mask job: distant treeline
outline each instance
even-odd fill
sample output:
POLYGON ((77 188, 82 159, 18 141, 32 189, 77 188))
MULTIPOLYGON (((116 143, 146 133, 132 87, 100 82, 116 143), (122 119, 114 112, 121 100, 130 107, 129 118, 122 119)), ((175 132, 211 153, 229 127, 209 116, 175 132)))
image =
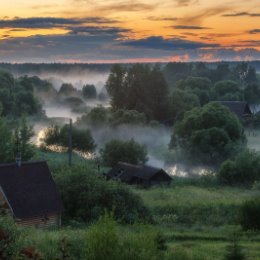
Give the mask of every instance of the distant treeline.
MULTIPOLYGON (((0 63, 0 70, 5 70, 14 73, 22 74, 48 72, 66 73, 72 70, 78 70, 76 69, 85 70, 90 70, 104 72, 109 72, 114 65, 115 64, 102 64, 80 63, 16 63, 0 63)), ((218 65, 223 63, 228 64, 231 68, 234 67, 240 63, 242 63, 238 61, 232 61, 228 62, 221 62, 203 63, 207 68, 211 69, 215 69, 218 65)), ((248 61, 247 64, 248 64, 256 69, 256 71, 260 71, 260 61, 248 61)), ((183 64, 195 66, 200 63, 202 62, 191 62, 189 63, 180 63, 183 64)), ((125 63, 126 64, 119 64, 125 67, 130 67, 133 65, 125 63)), ((163 67, 168 63, 160 63, 163 67)), ((179 64, 179 62, 174 62, 168 64, 179 64)), ((154 63, 150 65, 155 65, 154 63)))

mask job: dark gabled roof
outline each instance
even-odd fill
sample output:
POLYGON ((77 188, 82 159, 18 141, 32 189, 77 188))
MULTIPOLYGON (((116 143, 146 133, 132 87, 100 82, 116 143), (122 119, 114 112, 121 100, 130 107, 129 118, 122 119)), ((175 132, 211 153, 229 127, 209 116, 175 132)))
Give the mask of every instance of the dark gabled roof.
POLYGON ((242 117, 247 115, 251 115, 252 113, 252 112, 247 102, 243 101, 215 101, 229 108, 231 112, 235 113, 238 117, 242 117))
POLYGON ((39 216, 51 213, 59 213, 63 211, 63 207, 61 199, 59 195, 47 164, 44 160, 40 162, 32 162, 22 163, 20 167, 16 164, 6 164, 0 165, 0 185, 15 217, 23 219, 24 218, 39 216))
POLYGON ((157 174, 157 173, 162 172, 165 174, 171 179, 171 177, 162 169, 149 166, 145 165, 143 166, 139 166, 123 162, 119 162, 107 173, 108 178, 117 178, 124 182, 128 182, 132 180, 130 179, 137 178, 145 180, 149 180, 150 179, 157 174))

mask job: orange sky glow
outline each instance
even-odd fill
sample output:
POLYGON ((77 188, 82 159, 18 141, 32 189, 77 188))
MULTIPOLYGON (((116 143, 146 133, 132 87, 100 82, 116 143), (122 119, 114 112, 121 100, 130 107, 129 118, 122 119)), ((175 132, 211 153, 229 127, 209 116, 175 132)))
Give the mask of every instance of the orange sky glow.
POLYGON ((11 0, 1 2, 0 15, 0 61, 39 61, 47 62, 72 60, 82 62, 152 61, 179 61, 200 60, 209 61, 222 60, 226 53, 230 54, 230 59, 260 59, 260 0, 221 0, 217 1, 201 0, 166 0, 162 1, 154 0, 71 0, 11 0), (21 54, 22 48, 27 49, 24 55, 21 54))

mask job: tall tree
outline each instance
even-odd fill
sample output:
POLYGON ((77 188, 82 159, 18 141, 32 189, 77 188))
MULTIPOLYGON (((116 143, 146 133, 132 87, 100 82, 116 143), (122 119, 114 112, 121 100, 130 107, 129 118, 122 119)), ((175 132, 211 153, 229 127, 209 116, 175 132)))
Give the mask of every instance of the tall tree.
POLYGON ((181 120, 175 124, 170 146, 173 148, 182 148, 193 160, 197 160, 202 163, 209 164, 217 164, 244 148, 246 139, 243 128, 238 118, 227 108, 217 103, 212 102, 200 108, 195 108, 190 111, 186 112, 182 120, 181 120))
POLYGON ((21 153, 21 157, 23 161, 26 161, 32 158, 34 154, 34 147, 32 143, 31 144, 31 139, 33 136, 34 135, 33 128, 32 126, 28 125, 25 117, 22 117, 19 127, 15 129, 14 138, 14 142, 15 144, 14 149, 14 153, 21 153))
POLYGON ((126 99, 126 90, 125 79, 127 71, 126 68, 123 67, 119 65, 116 65, 112 67, 109 77, 106 83, 106 87, 107 91, 111 98, 111 103, 112 107, 114 110, 122 108, 125 108, 126 104, 125 105, 126 99))
POLYGON ((169 109, 168 92, 168 87, 161 70, 156 66, 151 68, 150 66, 146 65, 136 64, 127 69, 117 65, 112 68, 110 75, 106 84, 107 91, 111 97, 111 105, 114 110, 120 109, 135 110, 142 113, 145 113, 148 119, 154 119, 160 121, 164 121, 168 116, 169 109))
POLYGON ((14 145, 11 131, 8 127, 4 118, 0 117, 0 163, 8 163, 14 161, 14 157, 13 150, 14 145))

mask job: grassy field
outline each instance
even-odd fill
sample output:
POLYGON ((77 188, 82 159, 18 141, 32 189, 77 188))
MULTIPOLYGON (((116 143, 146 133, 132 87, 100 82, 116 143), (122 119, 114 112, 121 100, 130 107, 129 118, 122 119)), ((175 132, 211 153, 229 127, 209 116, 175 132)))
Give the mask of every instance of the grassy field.
MULTIPOLYGON (((221 186, 213 182, 203 182, 193 179, 185 179, 176 177, 171 185, 166 187, 155 187, 148 189, 130 188, 142 198, 145 204, 150 210, 154 218, 153 228, 162 234, 166 241, 170 255, 173 256, 168 260, 222 260, 224 256, 226 248, 230 243, 230 237, 236 231, 239 237, 240 244, 243 248, 248 260, 260 260, 260 232, 244 232, 239 225, 240 207, 244 201, 254 196, 260 196, 260 191, 245 188, 221 186)), ((42 252, 47 252, 45 255, 46 259, 52 260, 57 252, 57 246, 63 237, 69 237, 75 251, 75 256, 85 244, 86 233, 90 227, 82 226, 77 228, 73 227, 65 227, 60 230, 31 230, 27 231, 29 240, 42 252)), ((67 154, 49 153, 38 152, 35 158, 47 160, 51 166, 53 162, 56 168, 67 160, 67 154)), ((74 154, 73 162, 83 164, 96 168, 96 164, 92 161, 86 160, 74 154)), ((122 235, 129 230, 129 232, 136 232, 135 227, 131 226, 122 226, 122 235)), ((249 136, 249 145, 257 142, 256 136, 249 136)), ((102 168, 101 171, 106 170, 102 168)))
POLYGON ((237 188, 223 187, 218 186, 214 187, 203 187, 187 185, 176 186, 173 182, 173 185, 169 187, 162 187, 152 188, 148 190, 135 190, 135 192, 141 196, 146 204, 150 209, 160 224, 168 223, 169 224, 186 224, 191 226, 198 225, 208 225, 217 226, 238 223, 240 205, 247 199, 256 195, 260 195, 259 191, 255 191, 237 188))
POLYGON ((219 260, 223 259, 225 249, 229 243, 230 237, 235 231, 239 236, 240 243, 243 247, 248 259, 260 260, 260 233, 254 232, 245 232, 240 229, 239 222, 240 206, 245 200, 254 196, 260 196, 260 192, 242 188, 222 187, 220 186, 212 187, 192 185, 189 184, 185 185, 173 185, 169 187, 158 187, 145 190, 137 189, 133 190, 142 197, 145 203, 150 209, 155 217, 157 228, 165 235, 169 247, 169 251, 176 252, 176 259, 213 260, 219 260), (178 257, 183 254, 181 258, 178 257))
MULTIPOLYGON (((260 260, 260 232, 246 232, 242 230, 238 224, 231 223, 238 217, 239 211, 239 207, 244 201, 252 196, 260 195, 260 192, 242 188, 218 187, 207 187, 192 185, 187 185, 181 184, 168 187, 158 187, 145 190, 133 188, 134 191, 142 197, 145 203, 150 208, 157 221, 152 227, 164 236, 168 247, 168 252, 172 256, 171 260, 222 260, 225 254, 226 248, 230 243, 231 236, 235 231, 239 238, 239 243, 243 248, 248 260, 260 260), (168 214, 168 209, 174 210, 168 214), (169 214, 173 214, 175 216, 170 218, 169 214), (181 218, 185 218, 184 222, 181 218)), ((51 259, 57 253, 57 246, 63 237, 69 237, 71 243, 75 249, 75 254, 77 254, 77 250, 85 246, 86 233, 89 228, 85 226, 78 228, 71 228, 67 227, 60 230, 47 231, 37 230, 33 230, 29 231, 29 239, 42 252, 48 252, 45 259, 51 259)), ((139 226, 123 226, 121 229, 122 235, 128 232, 136 232, 139 226)))

